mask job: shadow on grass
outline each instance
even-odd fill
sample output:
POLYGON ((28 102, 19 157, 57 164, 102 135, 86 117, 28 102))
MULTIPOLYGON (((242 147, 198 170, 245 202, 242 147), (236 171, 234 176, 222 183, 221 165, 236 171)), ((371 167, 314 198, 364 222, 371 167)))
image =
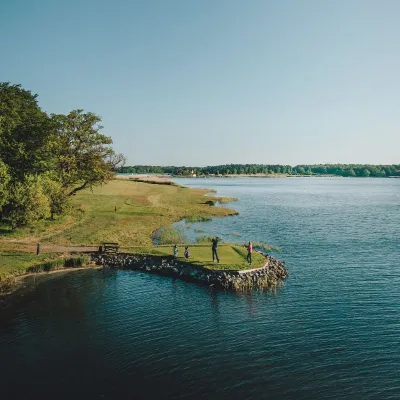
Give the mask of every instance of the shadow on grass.
POLYGON ((0 228, 0 235, 12 235, 10 234, 15 233, 10 229, 4 228, 0 228))

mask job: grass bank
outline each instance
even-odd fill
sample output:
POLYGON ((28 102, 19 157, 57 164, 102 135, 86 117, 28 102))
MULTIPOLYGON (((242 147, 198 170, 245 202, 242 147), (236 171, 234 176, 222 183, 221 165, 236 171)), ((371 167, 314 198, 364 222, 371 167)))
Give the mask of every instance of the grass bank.
POLYGON ((190 189, 172 185, 159 185, 116 179, 100 187, 95 187, 92 192, 88 190, 80 192, 73 198, 74 212, 55 221, 43 221, 31 229, 23 229, 13 232, 4 225, 0 231, 0 249, 8 248, 12 245, 15 250, 38 243, 67 246, 78 245, 93 245, 98 246, 102 241, 117 242, 122 246, 152 246, 150 235, 153 231, 163 226, 167 226, 177 221, 194 216, 207 219, 213 216, 224 216, 236 214, 235 211, 227 208, 210 206, 206 202, 214 199, 209 196, 203 196, 211 191, 204 189, 190 189))
POLYGON ((90 258, 86 255, 67 255, 56 253, 45 253, 38 255, 31 253, 16 251, 10 251, 0 251, 0 292, 7 291, 14 286, 16 277, 32 273, 47 272, 68 268, 78 268, 89 264, 90 258))

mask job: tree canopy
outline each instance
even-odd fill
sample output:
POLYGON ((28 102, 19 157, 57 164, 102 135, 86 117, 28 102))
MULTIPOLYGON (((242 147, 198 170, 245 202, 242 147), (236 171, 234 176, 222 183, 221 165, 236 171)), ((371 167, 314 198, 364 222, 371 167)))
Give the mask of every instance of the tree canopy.
POLYGON ((111 179, 117 166, 125 161, 121 155, 116 155, 111 146, 113 140, 98 131, 103 128, 100 124, 101 118, 92 112, 84 113, 83 110, 74 110, 67 115, 57 114, 52 114, 52 120, 54 125, 56 138, 55 143, 55 153, 56 163, 55 168, 63 189, 71 195, 82 189, 103 183, 111 179))
POLYGON ((26 90, 22 89, 20 85, 12 85, 9 83, 0 83, 0 154, 1 160, 9 167, 9 172, 14 179, 23 180, 26 175, 44 172, 49 167, 48 163, 50 159, 51 118, 44 112, 40 108, 37 103, 37 96, 26 90))
POLYGON ((104 183, 113 177, 115 170, 123 165, 125 160, 123 156, 114 152, 111 138, 101 133, 101 118, 94 113, 74 110, 67 114, 48 114, 39 107, 36 95, 18 85, 5 82, 0 84, 0 210, 2 219, 9 222, 12 227, 31 225, 40 220, 64 213, 68 208, 68 198, 80 190, 104 183))

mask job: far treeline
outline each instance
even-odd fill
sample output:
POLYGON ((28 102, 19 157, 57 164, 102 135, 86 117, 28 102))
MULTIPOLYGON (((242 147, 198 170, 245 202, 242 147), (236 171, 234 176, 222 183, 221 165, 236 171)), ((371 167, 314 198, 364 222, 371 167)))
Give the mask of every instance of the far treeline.
POLYGON ((144 165, 128 166, 121 167, 118 171, 120 173, 126 173, 143 174, 147 173, 158 174, 166 174, 187 176, 196 174, 197 176, 202 175, 225 175, 248 174, 272 174, 299 175, 324 175, 348 177, 381 177, 400 176, 400 165, 381 165, 359 164, 329 164, 307 165, 298 165, 294 167, 287 165, 249 164, 229 164, 203 167, 184 167, 168 166, 148 166, 144 165))
POLYGON ((95 114, 78 109, 65 114, 48 114, 39 107, 36 95, 18 85, 14 85, 7 82, 0 83, 0 225, 13 228, 35 224, 38 220, 51 219, 68 211, 71 197, 78 191, 103 183, 112 178, 116 170, 124 164, 124 156, 115 153, 111 146, 112 142, 111 138, 101 133, 101 118, 95 114))

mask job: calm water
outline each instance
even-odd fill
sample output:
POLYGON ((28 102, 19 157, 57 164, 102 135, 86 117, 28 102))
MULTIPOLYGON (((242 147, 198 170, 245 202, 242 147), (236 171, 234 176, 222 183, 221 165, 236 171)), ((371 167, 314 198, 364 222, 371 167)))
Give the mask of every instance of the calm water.
POLYGON ((241 215, 190 226, 187 235, 195 235, 194 229, 204 229, 204 234, 218 234, 226 240, 246 241, 251 240, 265 241, 281 247, 280 258, 286 262, 290 275, 283 288, 271 293, 239 294, 211 291, 207 288, 167 278, 131 271, 78 271, 44 280, 10 307, 0 310, 0 368, 1 398, 109 398, 138 399, 144 398, 315 399, 399 399, 400 392, 400 179, 352 179, 297 178, 293 179, 212 179, 180 180, 180 184, 216 188, 219 194, 238 197, 240 201, 232 205, 241 215))

